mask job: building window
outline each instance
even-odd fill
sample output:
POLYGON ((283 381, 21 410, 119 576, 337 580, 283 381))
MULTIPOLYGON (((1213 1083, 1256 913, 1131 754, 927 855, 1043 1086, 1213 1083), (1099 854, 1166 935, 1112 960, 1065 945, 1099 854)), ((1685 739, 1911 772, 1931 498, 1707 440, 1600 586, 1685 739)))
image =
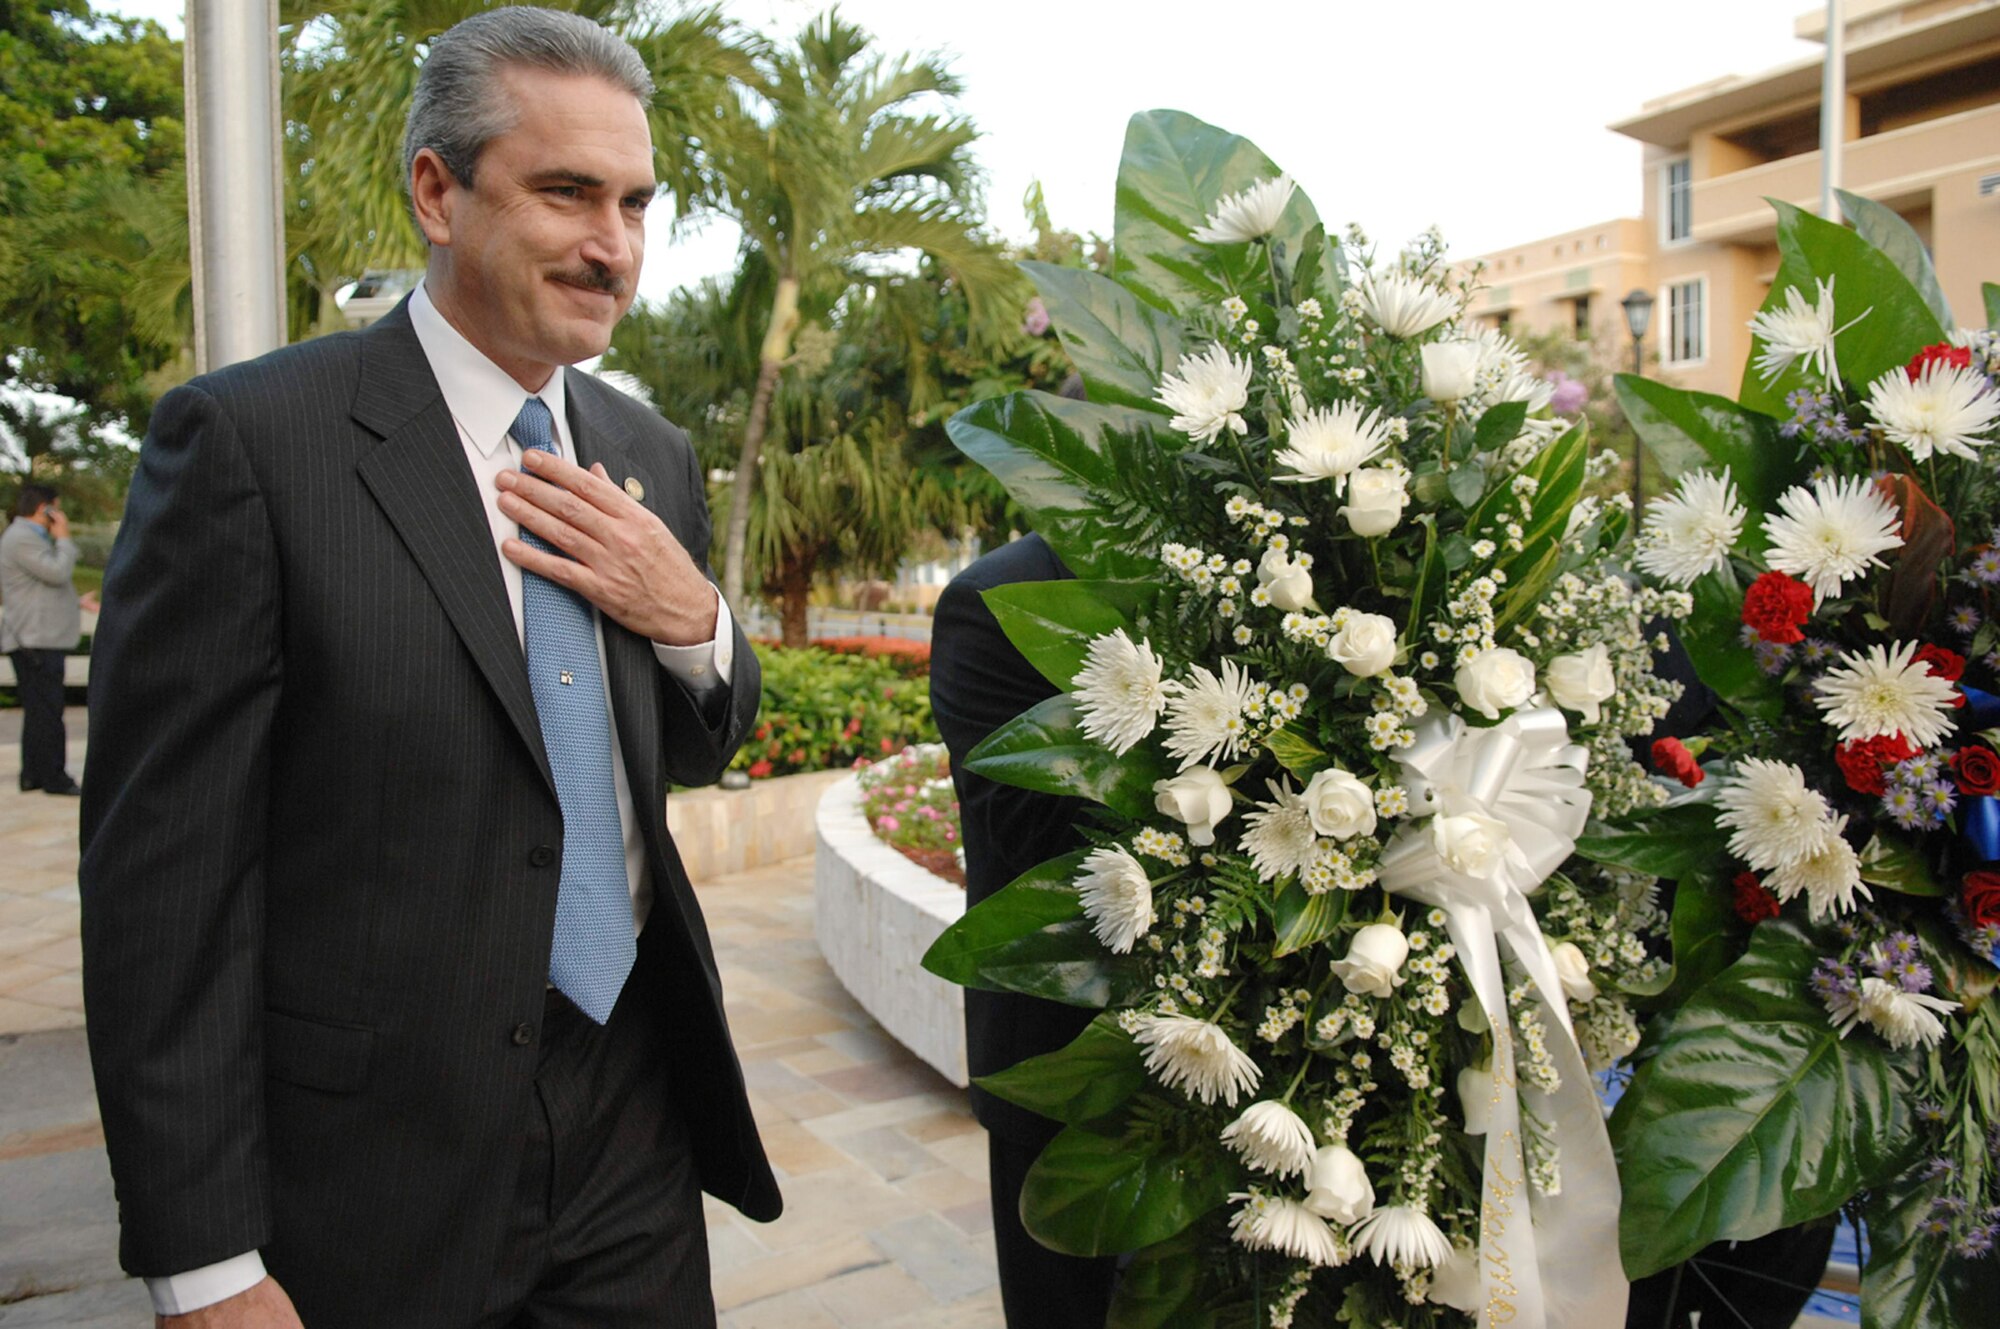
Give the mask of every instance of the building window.
POLYGON ((1573 302, 1573 334, 1577 340, 1588 340, 1591 336, 1591 301, 1589 295, 1578 295, 1573 302))
POLYGON ((1705 357, 1705 279, 1670 284, 1666 289, 1667 316, 1663 357, 1668 364, 1683 364, 1702 361, 1705 357))
POLYGON ((1692 229, 1691 210, 1691 164, 1689 159, 1683 158, 1665 164, 1663 170, 1665 239, 1671 243, 1690 239, 1692 229))

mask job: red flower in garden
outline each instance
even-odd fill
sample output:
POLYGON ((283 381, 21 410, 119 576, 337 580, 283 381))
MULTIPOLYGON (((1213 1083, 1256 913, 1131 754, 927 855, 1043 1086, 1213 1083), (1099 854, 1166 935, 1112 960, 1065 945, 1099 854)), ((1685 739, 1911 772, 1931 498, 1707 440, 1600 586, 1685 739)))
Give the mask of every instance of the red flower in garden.
POLYGON ((1678 738, 1667 737, 1655 740, 1650 751, 1656 769, 1691 788, 1705 780, 1705 773, 1694 756, 1678 738))
POLYGON ((1775 570, 1765 573, 1756 579, 1747 590, 1741 616, 1742 622, 1754 629, 1762 641, 1779 644, 1794 644, 1804 639, 1800 627, 1810 616, 1814 604, 1811 589, 1804 583, 1775 570))
POLYGON ((1918 749, 1901 733, 1840 743, 1835 749, 1835 760, 1849 788, 1859 793, 1879 796, 1885 792, 1884 772, 1886 768, 1916 755, 1918 749))
POLYGON ((888 754, 895 752, 891 739, 885 736, 880 741, 880 748, 883 753, 888 754))
POLYGON ((1961 901, 1966 918, 1975 928, 2000 924, 2000 871, 1977 870, 1966 874, 1962 881, 1961 901))
POLYGON ((1736 914, 1746 923, 1753 925, 1766 919, 1778 917, 1781 909, 1780 903, 1772 893, 1764 887, 1755 873, 1747 870, 1736 876, 1733 881, 1735 893, 1734 906, 1736 914))
MULTIPOLYGON (((1922 644, 1915 653, 1914 660, 1925 663, 1932 675, 1956 683, 1960 680, 1966 665, 1965 657, 1947 648, 1929 644, 1922 644)), ((1965 703, 1964 694, 1960 691, 1954 693, 1953 706, 1962 707, 1965 703)))
POLYGON ((748 776, 753 779, 765 778, 771 775, 774 768, 769 760, 761 759, 749 766, 747 772, 748 776))
POLYGON ((2000 790, 2000 757, 1990 748, 1980 745, 1971 745, 1958 750, 1950 760, 1962 792, 1970 795, 1991 795, 2000 790))
POLYGON ((1952 346, 1948 343, 1939 343, 1924 348, 1906 365, 1906 375, 1914 383, 1931 364, 1940 363, 1949 368, 1971 368, 1971 353, 1969 348, 1952 346))
POLYGON ((859 733, 863 721, 858 716, 851 719, 843 731, 843 737, 851 739, 859 733))
POLYGON ((795 765, 800 765, 804 763, 806 754, 803 749, 797 749, 790 754, 788 760, 795 765))

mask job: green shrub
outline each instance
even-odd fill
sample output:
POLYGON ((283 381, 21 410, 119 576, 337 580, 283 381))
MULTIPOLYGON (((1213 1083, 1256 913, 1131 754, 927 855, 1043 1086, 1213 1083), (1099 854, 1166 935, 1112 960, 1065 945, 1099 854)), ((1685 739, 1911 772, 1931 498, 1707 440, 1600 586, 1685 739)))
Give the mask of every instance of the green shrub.
POLYGON ((860 759, 879 760, 913 743, 936 740, 926 679, 905 677, 892 661, 863 655, 843 655, 811 647, 794 649, 760 645, 755 647, 763 670, 762 702, 757 724, 731 766, 757 779, 806 771, 850 768, 860 759))

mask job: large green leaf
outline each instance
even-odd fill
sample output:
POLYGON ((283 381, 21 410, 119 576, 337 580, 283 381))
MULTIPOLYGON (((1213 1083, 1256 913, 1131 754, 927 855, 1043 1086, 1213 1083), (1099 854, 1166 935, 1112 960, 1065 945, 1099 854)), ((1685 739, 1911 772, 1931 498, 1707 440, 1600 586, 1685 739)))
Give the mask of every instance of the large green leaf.
POLYGON ((1116 1291, 1106 1320, 1106 1329, 1215 1329, 1216 1314, 1206 1306, 1214 1284, 1215 1265, 1200 1256, 1202 1224, 1137 1252, 1119 1274, 1116 1291))
POLYGON ((1082 375, 1091 400, 1131 406, 1157 413, 1172 413, 1153 399, 1164 375, 1176 369, 1182 354, 1181 323, 1177 317, 1144 302, 1116 281, 1096 272, 1039 262, 1026 262, 1021 265, 1038 290, 1069 359, 1082 375))
POLYGON ((1282 957, 1317 944, 1332 934, 1345 917, 1350 896, 1345 892, 1325 892, 1310 895, 1295 879, 1278 895, 1273 905, 1276 934, 1274 954, 1282 957))
POLYGON ((982 1077, 976 1082, 993 1095, 1068 1125, 1092 1121, 1110 1114, 1143 1088, 1148 1080, 1141 1051, 1111 1015, 1100 1015, 1067 1046, 1052 1053, 1030 1058, 1000 1072, 982 1077))
MULTIPOLYGON (((1769 200, 1778 214, 1777 238, 1782 260, 1763 309, 1784 308, 1787 289, 1796 289, 1810 302, 1817 294, 1817 281, 1832 279, 1835 311, 1837 365, 1843 381, 1860 392, 1882 374, 1902 368, 1919 349, 1943 340, 1943 329, 1919 292, 1889 257, 1856 232, 1779 200, 1769 200)), ((1744 405, 1774 416, 1789 416, 1783 398, 1796 387, 1819 385, 1797 362, 1767 385, 1755 363, 1765 344, 1754 337, 1739 396, 1744 405)))
POLYGON ((1238 1177, 1221 1151, 1202 1143, 1179 1153, 1160 1140, 1127 1130, 1127 1118, 1120 1116, 1086 1126, 1069 1125, 1052 1141, 1030 1169, 1022 1191, 1021 1214, 1028 1231, 1043 1244, 1064 1254, 1101 1257, 1136 1250, 1170 1238, 1225 1201, 1238 1177))
POLYGON ((1716 827, 1714 808, 1700 804, 1661 809, 1634 823, 1600 827, 1576 840, 1576 852, 1592 861, 1676 881, 1695 872, 1712 867, 1725 853, 1727 836, 1716 827))
POLYGON ((1860 854, 1860 876, 1865 883, 1909 895, 1931 897, 1942 897, 1950 893, 1945 884, 1936 880, 1923 854, 1907 841, 1887 830, 1872 837, 1860 854))
POLYGON ((1626 989, 1636 996, 1660 999, 1641 1004, 1674 1008, 1716 975, 1730 967, 1742 953, 1748 930, 1734 909, 1734 887, 1726 878, 1721 865, 1711 865, 1683 875, 1675 884, 1669 929, 1673 961, 1667 972, 1651 983, 1626 989))
MULTIPOLYGON (((1143 300, 1175 316, 1199 305, 1214 305, 1231 294, 1251 295, 1267 282, 1264 248, 1256 244, 1211 247, 1189 238, 1224 197, 1281 173, 1251 141, 1178 111, 1158 110, 1135 114, 1128 123, 1117 180, 1114 219, 1113 275, 1143 300)), ((1295 191, 1270 241, 1283 246, 1287 265, 1306 250, 1319 219, 1303 191, 1295 191)))
POLYGON ((1889 207, 1846 190, 1836 190, 1843 216, 1861 236, 1892 261, 1917 291, 1942 328, 1955 327, 1955 321, 1936 275, 1930 254, 1921 238, 1902 216, 1889 207))
POLYGON ((1863 1214, 1869 1238, 1862 1282, 1862 1322, 1865 1329, 1952 1329, 1989 1322, 2000 1302, 2000 1264, 1991 1259, 1969 1261, 1954 1256, 1947 1241, 1921 1233, 1920 1228, 1934 1201, 1945 1193, 1945 1184, 1910 1173, 1871 1193, 1863 1214))
POLYGON ((1118 450, 1131 457, 1143 448, 1156 460, 1159 450, 1150 437, 1160 417, 1130 407, 1075 401, 1039 392, 1019 392, 975 403, 948 421, 947 432, 960 451, 990 472, 1031 517, 1032 524, 1077 576, 1123 578, 1150 576, 1158 572, 1158 544, 1154 531, 1122 506, 1128 488, 1119 482, 1118 450))
POLYGON ((1010 641, 1051 683, 1069 689, 1094 640, 1122 628, 1131 635, 1134 617, 1158 594, 1159 582, 1072 581, 1017 583, 989 589, 982 596, 1010 641))
POLYGON ((1154 806, 1153 784, 1171 774, 1167 764, 1151 747, 1141 744, 1120 757, 1082 733, 1078 706, 1072 696, 1062 694, 1046 700, 989 735, 966 756, 965 769, 1001 783, 1042 792, 1088 798, 1135 820, 1152 814, 1154 806))
POLYGON ((1982 296, 1985 309, 1987 328, 2000 331, 2000 284, 1988 282, 1982 284, 1982 296))
POLYGON ((1582 491, 1589 448, 1586 427, 1581 423, 1552 440, 1511 478, 1494 488, 1468 520, 1467 531, 1493 535, 1493 523, 1504 524, 1518 513, 1512 480, 1525 475, 1537 482, 1528 518, 1524 521, 1521 548, 1499 560, 1509 579, 1501 601, 1500 621, 1503 625, 1525 615, 1538 603, 1563 552, 1563 539, 1572 511, 1582 491))
POLYGON ((1112 955, 1092 933, 1073 883, 1085 851, 1077 851, 1040 864, 964 914, 938 937, 922 959, 925 970, 960 986, 1021 993, 1094 1009, 1138 994, 1144 979, 1134 957, 1112 955))
POLYGON ((1865 1029, 1843 1040, 1806 985, 1825 948, 1792 924, 1769 920, 1759 927, 1745 956, 1694 994, 1664 1034, 1611 1120, 1622 1184, 1621 1247, 1628 1276, 1639 1278, 1682 1261, 1716 1240, 1750 1238, 1830 1213, 1863 1188, 1884 1183, 1906 1166, 1915 1143, 1908 1103, 1914 1095, 1914 1058, 1894 1053, 1865 1029))
MULTIPOLYGON (((1703 467, 1728 469, 1744 505, 1754 514, 1774 511, 1779 494, 1802 479, 1806 471, 1795 447, 1779 437, 1779 420, 1716 395, 1677 388, 1635 375, 1618 374, 1613 381, 1624 416, 1669 478, 1703 467)), ((1758 553, 1765 547, 1761 521, 1748 523, 1741 541, 1745 552, 1758 553)))

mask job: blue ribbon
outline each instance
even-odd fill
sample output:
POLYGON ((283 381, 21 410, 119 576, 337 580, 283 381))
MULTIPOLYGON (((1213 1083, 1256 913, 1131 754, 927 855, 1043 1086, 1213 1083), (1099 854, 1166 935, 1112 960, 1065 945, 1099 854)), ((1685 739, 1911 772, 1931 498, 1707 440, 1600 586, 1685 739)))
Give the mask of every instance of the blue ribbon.
POLYGON ((1961 730, 1981 730, 1993 727, 2000 722, 2000 698, 1981 690, 1960 684, 1959 688, 1966 700, 1959 726, 1961 730))
POLYGON ((1990 796, 1978 796, 1966 800, 1961 806, 1963 840, 1980 863, 1990 863, 2000 859, 2000 799, 1990 796))

